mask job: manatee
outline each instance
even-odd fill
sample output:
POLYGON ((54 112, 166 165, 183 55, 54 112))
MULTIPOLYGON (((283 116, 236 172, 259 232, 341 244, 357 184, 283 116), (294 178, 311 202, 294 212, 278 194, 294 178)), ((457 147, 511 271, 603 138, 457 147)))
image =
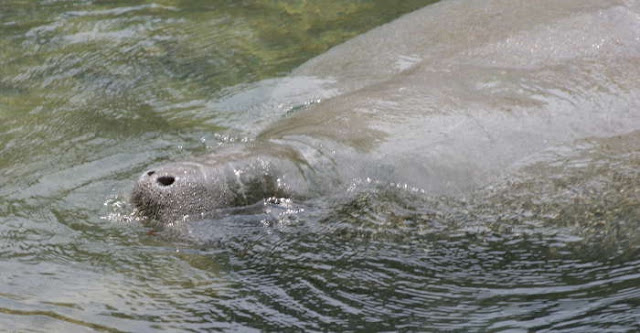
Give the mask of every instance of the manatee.
POLYGON ((352 39, 305 63, 291 73, 291 79, 323 81, 322 101, 272 120, 249 142, 222 148, 210 155, 151 168, 142 174, 134 187, 131 200, 146 216, 165 222, 186 217, 201 217, 247 209, 266 200, 285 197, 300 200, 343 192, 356 180, 372 180, 379 183, 405 184, 428 194, 458 196, 485 186, 513 169, 521 160, 546 149, 587 138, 604 138, 640 130, 640 2, 624 0, 547 0, 529 1, 495 0, 478 1, 450 0, 430 5, 352 39))

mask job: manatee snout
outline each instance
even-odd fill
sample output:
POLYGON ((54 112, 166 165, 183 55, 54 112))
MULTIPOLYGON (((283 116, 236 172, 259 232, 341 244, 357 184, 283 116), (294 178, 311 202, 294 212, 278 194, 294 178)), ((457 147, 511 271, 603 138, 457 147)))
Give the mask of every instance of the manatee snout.
POLYGON ((267 198, 274 197, 287 197, 292 193, 290 185, 285 180, 295 179, 295 166, 282 159, 251 156, 216 157, 204 162, 180 162, 149 169, 140 176, 132 191, 131 200, 141 215, 166 223, 187 218, 214 218, 232 213, 239 208, 251 206, 267 198), (283 174, 283 170, 289 170, 287 178, 283 174))
POLYGON ((221 181, 215 177, 215 173, 208 173, 204 170, 204 166, 194 163, 178 163, 156 168, 152 168, 142 174, 134 186, 131 199, 139 212, 148 217, 160 220, 174 220, 190 214, 202 213, 213 208, 219 207, 225 204, 225 189, 221 181))
MULTIPOLYGON (((168 186, 172 185, 175 181, 175 176, 170 174, 166 175, 160 176, 157 176, 153 179, 149 180, 153 183, 155 182, 157 186, 165 187, 168 186)), ((149 178, 153 177, 156 173, 157 172, 153 170, 146 172, 146 176, 143 175, 144 178, 149 178)))

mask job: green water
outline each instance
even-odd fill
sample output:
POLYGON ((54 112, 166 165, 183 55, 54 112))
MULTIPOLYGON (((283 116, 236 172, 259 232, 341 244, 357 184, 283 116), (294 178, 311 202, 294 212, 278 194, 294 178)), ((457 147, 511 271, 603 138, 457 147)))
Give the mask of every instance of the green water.
POLYGON ((541 157, 545 168, 533 166, 464 200, 426 197, 387 188, 373 188, 347 201, 318 200, 278 207, 261 216, 192 224, 178 236, 153 232, 134 218, 127 198, 134 181, 149 165, 206 153, 222 142, 250 137, 269 110, 239 111, 224 100, 230 96, 246 96, 239 104, 251 106, 262 82, 281 77, 310 58, 347 39, 432 1, 365 1, 27 1, 7 0, 0 2, 0 326, 0 331, 56 332, 245 331, 258 330, 377 331, 381 330, 472 331, 640 331, 640 219, 640 160, 637 133, 614 140, 586 142, 541 157), (556 177, 539 177, 537 173, 549 174, 551 168, 556 177))

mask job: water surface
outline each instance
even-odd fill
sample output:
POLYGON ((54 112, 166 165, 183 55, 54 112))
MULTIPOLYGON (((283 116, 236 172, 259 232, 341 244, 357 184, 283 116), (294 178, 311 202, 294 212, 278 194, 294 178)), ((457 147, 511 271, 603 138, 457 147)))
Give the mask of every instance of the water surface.
MULTIPOLYGON (((582 141, 533 156, 518 173, 464 198, 431 197, 401 186, 354 180, 351 196, 265 206, 259 214, 175 226, 156 232, 132 216, 127 196, 136 177, 150 165, 207 153, 230 141, 250 140, 261 125, 315 100, 294 105, 257 102, 298 65, 338 43, 431 2, 427 0, 401 1, 132 1, 7 1, 0 2, 0 271, 0 328, 4 331, 63 332, 103 331, 107 332, 299 330, 338 331, 410 330, 489 331, 640 331, 640 191, 639 133, 611 139, 582 141)), ((290 81, 291 90, 306 88, 290 81)))

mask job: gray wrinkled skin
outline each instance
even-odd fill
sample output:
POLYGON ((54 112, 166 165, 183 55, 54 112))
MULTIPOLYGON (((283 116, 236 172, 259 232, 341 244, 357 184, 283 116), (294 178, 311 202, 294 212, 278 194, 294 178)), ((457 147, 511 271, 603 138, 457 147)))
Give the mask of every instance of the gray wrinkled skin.
MULTIPOLYGON (((296 160, 295 153, 286 150, 278 151, 271 147, 267 155, 247 148, 248 152, 232 151, 220 156, 208 156, 200 160, 172 163, 149 170, 140 177, 133 190, 132 199, 142 214, 163 221, 197 218, 214 218, 233 213, 237 207, 246 207, 268 198, 279 198, 288 196, 292 192, 292 184, 298 189, 303 187, 300 179, 295 178, 299 173, 294 161, 296 160)), ((259 150, 264 148, 253 147, 259 150)))
POLYGON ((272 196, 310 197, 343 190, 355 179, 373 179, 377 181, 407 184, 431 194, 458 195, 485 186, 514 168, 522 160, 546 149, 587 138, 610 137, 640 129, 640 7, 637 1, 613 0, 463 1, 451 0, 429 6, 353 39, 306 63, 292 73, 292 77, 312 78, 325 84, 314 96, 330 97, 301 111, 274 121, 260 132, 254 142, 193 161, 176 163, 144 172, 132 193, 133 202, 143 212, 162 221, 255 203, 272 196))

